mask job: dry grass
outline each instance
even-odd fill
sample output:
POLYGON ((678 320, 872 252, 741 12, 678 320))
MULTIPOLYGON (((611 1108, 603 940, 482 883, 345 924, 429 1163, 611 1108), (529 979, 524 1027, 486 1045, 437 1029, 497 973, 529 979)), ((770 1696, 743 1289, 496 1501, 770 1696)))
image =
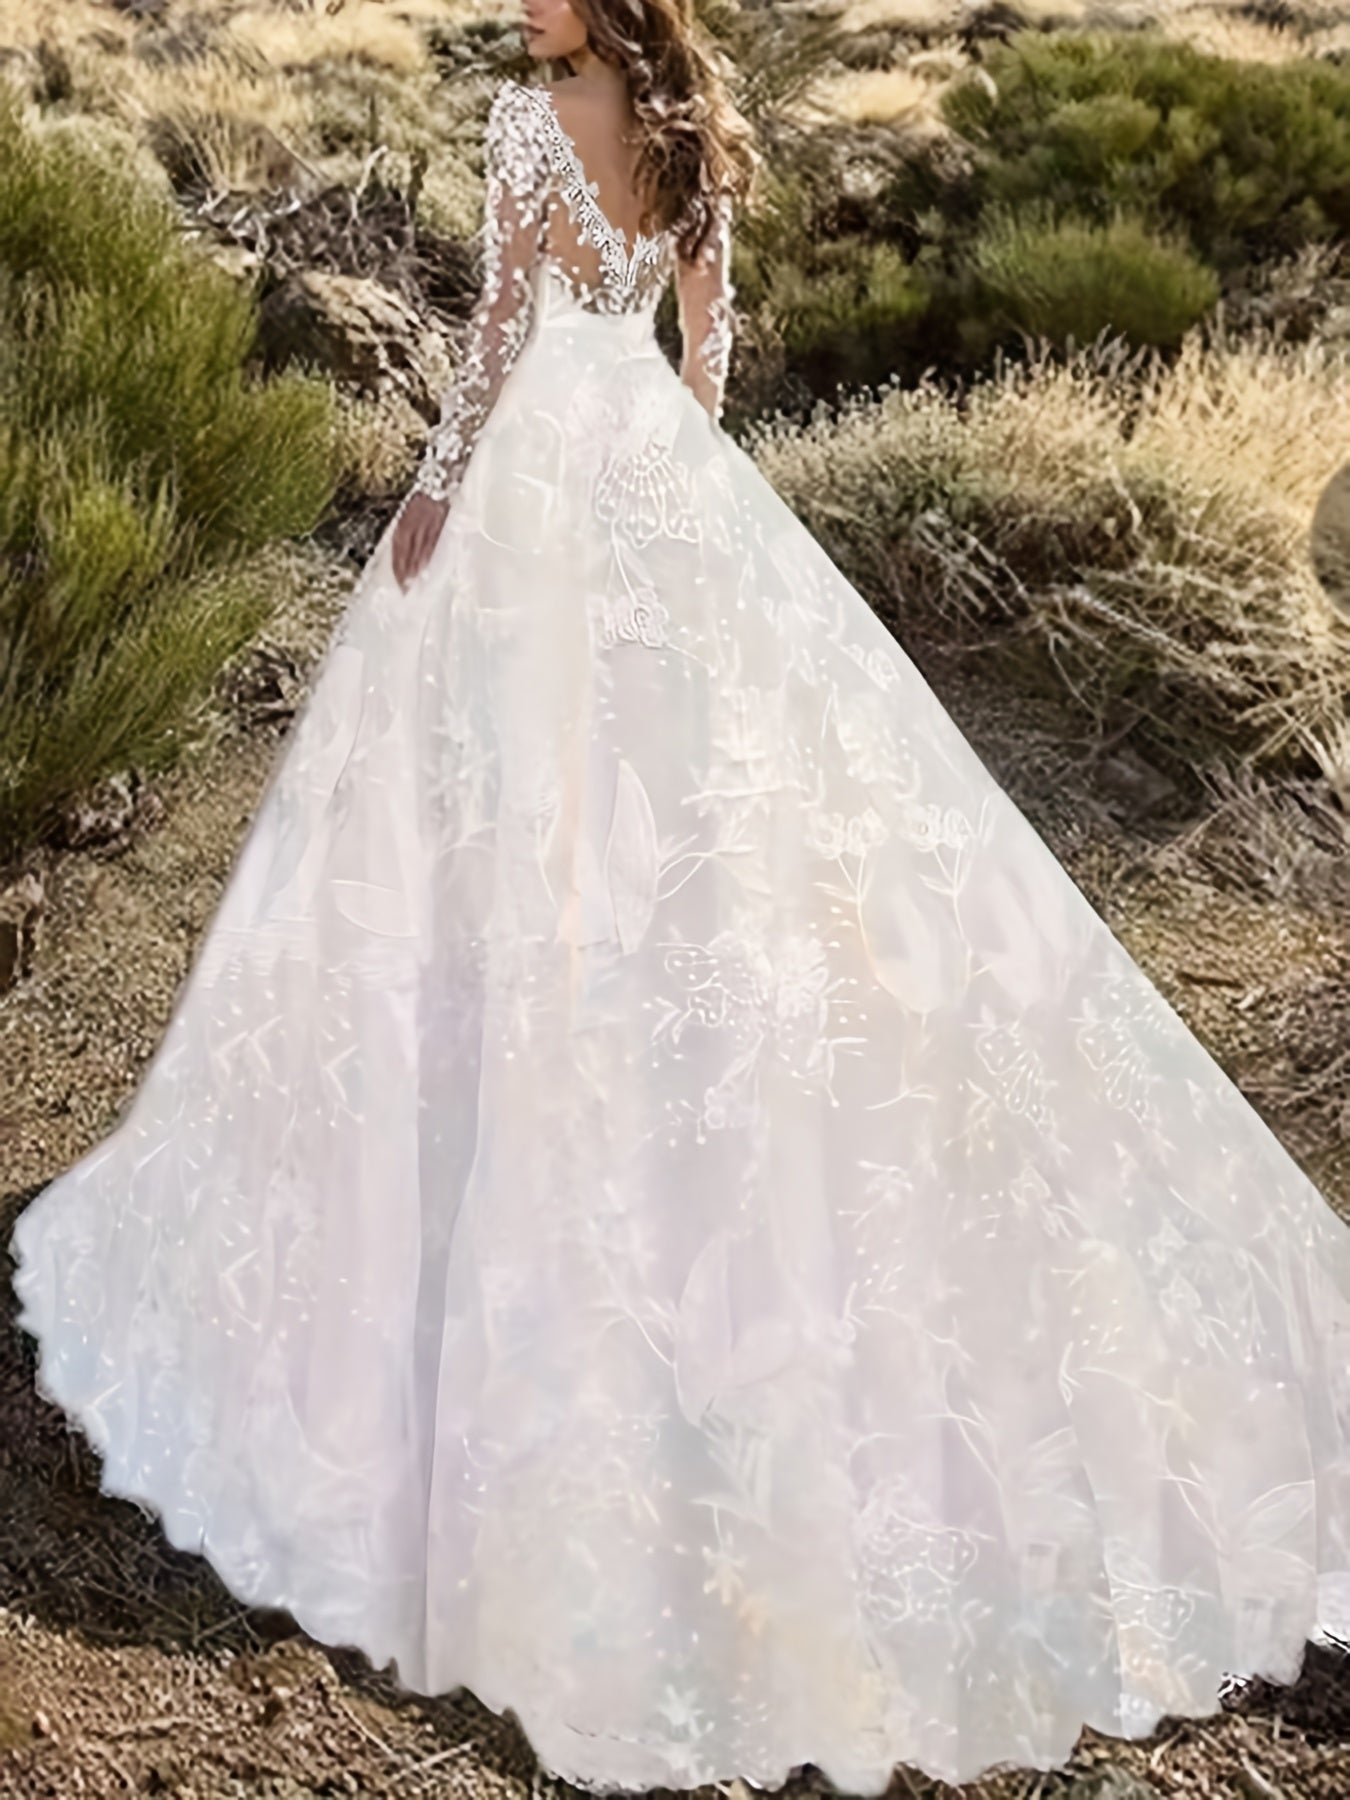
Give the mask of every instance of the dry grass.
MULTIPOLYGON (((457 150, 466 116, 464 98, 439 79, 429 52, 429 28, 455 29, 489 18, 507 22, 518 16, 518 0, 317 0, 300 10, 259 0, 170 0, 162 21, 148 19, 105 0, 0 0, 0 45, 16 50, 5 75, 55 98, 63 111, 113 120, 155 151, 175 173, 219 191, 248 192, 313 182, 352 181, 378 141, 404 163, 390 172, 407 180, 414 158, 427 164, 423 194, 428 224, 457 236, 473 229, 479 195, 457 150)), ((940 95, 970 64, 962 32, 979 30, 984 0, 840 0, 831 9, 849 31, 895 33, 894 67, 823 70, 794 111, 803 123, 830 120, 931 134, 940 130, 940 95)), ((1268 62, 1323 52, 1337 42, 1350 43, 1350 24, 1307 0, 1306 18, 1280 28, 1254 22, 1220 0, 1186 5, 1160 0, 1006 0, 1029 27, 1074 30, 1148 21, 1167 33, 1223 55, 1268 62)))
POLYGON ((1307 53, 1302 39, 1288 27, 1208 7, 1163 14, 1159 21, 1160 31, 1170 40, 1184 42, 1205 53, 1234 60, 1278 64, 1307 53))
POLYGON ((465 10, 448 5, 433 7, 425 4, 417 9, 418 16, 367 0, 352 0, 336 13, 295 14, 258 6, 247 7, 230 17, 230 32, 275 68, 290 69, 334 61, 361 60, 405 75, 422 67, 426 60, 426 41, 419 24, 429 17, 449 21, 465 10))
POLYGON ((1217 755, 1224 744, 1257 760, 1286 761, 1301 749, 1342 792, 1350 782, 1350 627, 1330 607, 1313 573, 1306 539, 1317 495, 1350 455, 1350 361, 1317 343, 1292 348, 1268 337, 1234 345, 1193 335, 1173 365, 1123 369, 1119 346, 1098 345, 1061 364, 1042 356, 974 385, 964 400, 934 381, 846 405, 839 419, 757 427, 754 452, 769 479, 906 630, 926 629, 935 637, 1014 629, 1019 652, 1054 667, 1104 733, 1126 695, 1159 740, 1217 755))
POLYGON ((913 124, 921 122, 936 126, 939 122, 938 103, 939 83, 928 77, 924 69, 894 68, 873 70, 840 70, 823 73, 804 94, 794 110, 804 120, 823 118, 848 121, 854 124, 913 124))
POLYGON ((432 169, 427 184, 440 226, 465 223, 465 199, 454 180, 446 187, 438 163, 452 161, 457 113, 438 78, 429 49, 429 27, 451 28, 507 11, 505 5, 475 0, 349 0, 336 7, 316 3, 306 11, 226 0, 172 0, 162 21, 145 19, 103 0, 0 0, 0 45, 15 50, 3 73, 68 113, 107 119, 123 126, 140 144, 150 144, 176 174, 196 178, 215 190, 245 192, 313 181, 352 180, 376 137, 401 155, 424 151, 432 169))
MULTIPOLYGON (((1025 24, 1034 29, 1068 29, 1086 22, 1092 14, 1100 17, 1101 8, 1092 6, 1088 0, 1011 0, 1015 11, 1025 24)), ((984 7, 973 5, 968 9, 970 15, 977 18, 984 7)))
POLYGON ((926 32, 955 29, 969 12, 964 0, 843 0, 837 9, 838 15, 850 30, 867 30, 881 28, 926 32))
MULTIPOLYGON (((1265 23, 1246 14, 1247 0, 997 0, 1000 17, 1012 12, 1030 29, 1090 30, 1135 29, 1144 24, 1210 53, 1245 60, 1275 62, 1350 48, 1350 22, 1333 0, 1288 0, 1290 18, 1287 24, 1265 23)), ((858 31, 891 30, 900 35, 979 30, 981 16, 991 11, 991 0, 839 0, 838 13, 850 29, 858 31)))
POLYGON ((1210 0, 1205 4, 1174 8, 1159 7, 1157 27, 1169 39, 1186 42, 1205 53, 1233 60, 1274 64, 1350 48, 1350 21, 1329 19, 1327 8, 1309 5, 1301 17, 1297 7, 1292 7, 1288 22, 1267 22, 1244 14, 1221 0, 1210 0))
MULTIPOLYGON (((982 0, 843 0, 831 9, 851 33, 893 32, 893 63, 889 68, 823 69, 793 112, 804 124, 824 120, 938 129, 941 90, 970 67, 971 59, 963 33, 977 30, 987 7, 982 0), (922 47, 910 48, 905 39, 922 38, 922 47)), ((1013 11, 1030 29, 1109 30, 1147 25, 1171 40, 1188 43, 1205 53, 1245 62, 1278 63, 1350 50, 1350 17, 1338 21, 1331 10, 1311 0, 1285 24, 1266 23, 1245 14, 1227 0, 1099 0, 1000 0, 1001 9, 1013 11)))
POLYGON ((426 435, 426 423, 408 402, 392 391, 373 398, 338 390, 337 401, 347 491, 364 499, 389 497, 402 490, 411 479, 426 435))
MULTIPOLYGON (((167 19, 167 36, 213 37, 224 31, 277 66, 294 66, 355 56, 402 71, 421 64, 425 54, 423 27, 438 24, 452 26, 503 13, 506 5, 479 0, 345 0, 334 8, 321 1, 300 11, 268 4, 240 4, 235 0, 172 0, 167 19)), ((127 48, 145 31, 142 20, 104 0, 0 0, 0 43, 31 48, 44 41, 66 45, 97 37, 108 54, 127 48)))
MULTIPOLYGON (((842 0, 841 14, 852 29, 890 29, 925 34, 978 26, 982 14, 989 10, 992 0, 842 0)), ((1001 13, 1012 7, 1027 24, 1038 28, 1051 26, 1071 28, 1084 22, 1091 13, 1101 14, 1102 8, 1091 0, 996 0, 1001 13)), ((1131 0, 1122 0, 1123 7, 1131 0)))
POLYGON ((1151 381, 1129 448, 1132 462, 1184 481, 1196 507, 1194 527, 1201 536, 1228 531, 1237 542, 1245 521, 1264 598, 1249 608, 1249 596, 1238 587, 1220 609, 1219 626, 1230 635, 1236 664, 1246 640, 1267 645, 1278 672, 1287 670, 1292 678, 1257 714, 1267 722, 1273 746, 1289 735, 1309 752, 1337 791, 1350 797, 1350 723, 1345 712, 1350 632, 1329 606, 1309 560, 1308 531, 1319 495, 1350 455, 1350 363, 1316 343, 1277 350, 1257 342, 1206 348, 1194 337, 1172 369, 1151 381), (1282 615, 1266 610, 1271 597, 1283 602, 1282 615))
MULTIPOLYGON (((133 18, 87 0, 26 11, 7 0, 0 0, 0 40, 42 53, 38 71, 61 96, 67 112, 112 120, 128 128, 139 141, 194 158, 212 184, 230 188, 267 186, 295 165, 295 147, 305 134, 310 111, 306 99, 283 75, 220 29, 192 39, 182 55, 150 56, 137 49, 152 40, 133 18)), ((11 79, 34 75, 31 65, 21 61, 10 67, 11 79)))
POLYGON ((96 60, 89 69, 88 101, 131 124, 179 164, 193 164, 212 188, 230 191, 270 188, 291 180, 303 162, 296 147, 304 138, 309 114, 303 96, 272 70, 241 70, 210 61, 175 72, 175 79, 166 81, 163 71, 135 64, 136 78, 124 86, 104 79, 113 72, 96 60))

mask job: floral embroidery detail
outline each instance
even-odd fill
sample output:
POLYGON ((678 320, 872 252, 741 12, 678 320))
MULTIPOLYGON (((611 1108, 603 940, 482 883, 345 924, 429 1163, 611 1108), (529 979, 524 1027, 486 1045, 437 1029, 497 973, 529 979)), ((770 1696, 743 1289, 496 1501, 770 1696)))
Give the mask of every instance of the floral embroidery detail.
POLYGON ((749 912, 743 910, 737 922, 712 938, 708 944, 682 943, 667 946, 663 966, 684 990, 679 1000, 663 998, 652 1042, 677 1046, 691 1023, 728 1033, 734 1052, 722 1079, 705 1089, 699 1127, 720 1130, 747 1123, 754 1113, 756 1071, 762 1054, 770 1048, 791 1072, 809 1084, 831 1093, 838 1047, 855 1041, 843 1031, 832 1037, 828 1030, 835 994, 841 984, 832 973, 826 946, 815 934, 787 932, 771 941, 749 912))
POLYGON ((713 418, 719 418, 729 369, 735 329, 734 290, 730 270, 733 206, 731 196, 724 192, 717 196, 712 226, 695 262, 679 267, 677 278, 680 323, 684 349, 681 373, 713 418))
POLYGON ((561 178, 560 194, 583 240, 599 250, 601 258, 601 279, 595 283, 586 282, 575 268, 566 270, 574 289, 604 311, 633 311, 638 303, 654 305, 668 272, 669 234, 637 235, 631 254, 621 233, 611 224, 598 203, 598 183, 588 181, 575 144, 560 120, 551 90, 542 87, 519 90, 541 110, 551 163, 561 178))
POLYGON ((923 805, 910 801, 902 804, 900 810, 903 835, 911 842, 923 848, 949 847, 960 850, 970 842, 974 834, 970 822, 957 807, 942 808, 934 803, 923 805))
POLYGON ((861 857, 887 839, 890 830, 880 813, 869 805, 863 812, 846 816, 839 811, 825 812, 816 808, 807 815, 807 825, 813 849, 822 856, 830 859, 845 855, 861 857))
POLYGON ((982 1063, 997 1079, 1000 1104, 1009 1112, 1024 1115, 1041 1130, 1050 1130, 1054 1116, 1046 1101, 1047 1081, 1042 1063, 1022 1025, 1016 1019, 1000 1025, 987 1018, 975 1034, 976 1049, 982 1063))
POLYGON ((532 278, 547 207, 545 184, 547 146, 539 112, 521 101, 524 90, 509 80, 500 87, 490 108, 485 133, 486 192, 484 218, 480 233, 483 279, 453 383, 443 400, 441 422, 432 433, 412 489, 442 500, 450 498, 461 483, 469 455, 506 378, 530 332, 534 313, 532 278))
POLYGON ((878 693, 862 689, 846 697, 840 696, 835 707, 835 728, 839 743, 845 754, 848 773, 866 785, 885 784, 900 792, 911 792, 918 781, 913 758, 895 727, 895 708, 878 693))
POLYGON ((650 584, 630 587, 620 596, 602 595, 598 603, 599 626, 598 639, 600 647, 608 649, 622 642, 639 643, 651 648, 659 648, 668 642, 669 611, 650 584))
POLYGON ((734 333, 734 312, 730 292, 722 292, 711 300, 708 307, 708 326, 697 353, 709 377, 720 393, 727 379, 734 333))
POLYGON ((699 542, 703 531, 695 509, 692 473, 685 461, 674 453, 682 415, 677 384, 673 395, 668 366, 662 357, 657 364, 650 360, 623 382, 579 383, 568 405, 568 425, 589 447, 585 465, 594 468, 592 502, 597 518, 609 529, 614 546, 642 550, 657 538, 699 542))
MULTIPOLYGON (((677 256, 673 229, 637 235, 632 250, 598 204, 598 183, 588 181, 574 141, 561 122, 551 90, 506 79, 494 97, 485 128, 485 208, 479 236, 483 283, 462 344, 456 375, 410 490, 448 501, 461 486, 473 448, 509 374, 530 337, 537 312, 536 269, 560 278, 566 291, 591 312, 654 314, 673 272, 678 285, 684 341, 683 378, 715 419, 719 414, 733 334, 729 261, 733 207, 730 195, 720 196, 712 233, 696 266, 685 266, 677 256), (587 247, 598 254, 598 264, 586 256, 587 247)), ((621 487, 676 483, 669 466, 634 471, 617 452, 614 472, 621 487)), ((695 530, 686 517, 681 535, 695 530)))
POLYGON ((673 461, 669 446, 653 441, 639 451, 626 457, 618 453, 608 456, 596 480, 595 505, 598 518, 613 529, 614 536, 639 550, 658 537, 698 542, 701 532, 694 512, 688 469, 673 461))
POLYGON ((1133 1032, 1128 1016, 1119 1008, 1124 996, 1118 991, 1104 997, 1114 1003, 1110 1013, 1103 1016, 1090 998, 1084 1002, 1075 1039, 1085 1059, 1100 1077, 1102 1092, 1110 1103, 1146 1121, 1151 1115, 1153 1089, 1158 1077, 1145 1045, 1133 1032))
POLYGON ((878 1480, 855 1522, 854 1536, 861 1572, 862 1602, 868 1614, 878 1625, 891 1628, 908 1620, 937 1621, 951 1615, 956 1602, 956 1589, 977 1560, 978 1546, 974 1535, 967 1529, 926 1524, 912 1516, 913 1497, 908 1479, 878 1480))

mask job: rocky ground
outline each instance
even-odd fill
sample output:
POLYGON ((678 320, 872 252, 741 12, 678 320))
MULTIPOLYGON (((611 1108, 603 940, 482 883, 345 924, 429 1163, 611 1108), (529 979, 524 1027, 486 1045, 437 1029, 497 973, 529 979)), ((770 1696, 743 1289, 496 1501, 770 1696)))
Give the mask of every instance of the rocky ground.
MULTIPOLYGON (((97 1456, 34 1391, 31 1345, 14 1322, 7 1281, 0 1292, 0 1796, 161 1794, 183 1800, 304 1800, 315 1795, 519 1795, 558 1787, 540 1772, 518 1723, 486 1710, 468 1690, 430 1701, 403 1694, 357 1652, 327 1649, 294 1632, 288 1617, 239 1607, 203 1560, 173 1551, 137 1506, 100 1494, 97 1456)), ((980 661, 923 652, 925 671, 984 758, 1149 973, 1343 1213, 1350 1208, 1350 1159, 1339 1106, 1350 987, 1350 924, 1338 905, 1336 857, 1315 855, 1317 818, 1303 796, 1303 859, 1292 865, 1275 795, 1231 795, 1196 816, 1161 775, 1122 750, 1093 752, 1058 705, 1016 693, 980 661)), ((267 575, 284 599, 265 639, 227 675, 195 756, 135 800, 128 826, 110 841, 62 853, 44 872, 45 901, 30 972, 0 1004, 0 1142, 4 1143, 0 1238, 29 1198, 111 1127, 156 1043, 360 559, 310 545, 278 553, 267 575)), ((1137 1745, 1085 1734, 1067 1771, 1006 1773, 959 1790, 972 1800, 1137 1800, 1183 1794, 1250 1800, 1338 1800, 1350 1787, 1350 1690, 1341 1651, 1310 1645, 1296 1686, 1249 1685, 1210 1720, 1174 1720, 1137 1745)), ((901 1768, 890 1791, 896 1796, 956 1793, 901 1768)), ((807 1767, 785 1793, 826 1792, 822 1777, 807 1767)))

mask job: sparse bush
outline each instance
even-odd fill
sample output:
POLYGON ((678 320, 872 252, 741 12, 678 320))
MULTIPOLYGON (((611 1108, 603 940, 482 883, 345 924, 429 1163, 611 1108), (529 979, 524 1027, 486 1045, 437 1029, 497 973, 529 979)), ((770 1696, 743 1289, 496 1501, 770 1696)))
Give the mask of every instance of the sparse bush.
POLYGON ((221 665, 258 628, 269 600, 247 582, 243 560, 270 540, 313 527, 332 493, 337 475, 333 407, 327 387, 296 375, 262 384, 244 374, 255 328, 252 302, 227 276, 182 241, 171 207, 124 172, 90 154, 76 137, 31 126, 11 99, 0 99, 0 689, 0 862, 50 827, 62 807, 106 773, 136 761, 149 768, 173 757, 180 728, 221 665))
POLYGON ((819 399, 847 386, 916 379, 929 366, 973 372, 1022 336, 1082 344, 1110 332, 1131 345, 1172 350, 1236 280, 1350 232, 1350 69, 1308 59, 1258 65, 1212 56, 1152 31, 1121 33, 1018 30, 948 87, 940 102, 945 127, 891 138, 907 148, 893 164, 867 138, 826 128, 780 145, 768 205, 741 230, 751 253, 743 289, 761 332, 777 331, 790 379, 819 399), (873 165, 869 181, 853 180, 859 158, 873 165))
POLYGON ((1153 747, 1187 768, 1221 759, 1310 768, 1343 782, 1350 736, 1350 626, 1325 603, 1308 558, 1307 527, 1318 492, 1350 455, 1350 365, 1315 344, 1205 344, 1193 333, 1173 363, 1141 352, 1126 360, 1119 342, 1086 348, 1059 364, 1045 355, 955 389, 929 379, 801 424, 762 422, 748 440, 760 467, 905 642, 930 636, 985 645, 1024 681, 1069 689, 1101 732, 1132 722, 1153 747))
POLYGON ((834 156, 813 136, 792 146, 766 174, 757 206, 742 217, 733 250, 733 274, 743 323, 728 396, 728 414, 738 426, 743 420, 742 394, 754 395, 756 407, 795 406, 813 395, 830 396, 841 387, 877 385, 905 363, 911 346, 921 335, 931 296, 928 269, 913 263, 900 245, 857 225, 847 200, 839 194, 834 156), (760 378, 765 369, 747 367, 750 359, 779 366, 782 375, 767 386, 760 378))
POLYGON ((814 386, 822 389, 881 381, 894 368, 909 325, 924 314, 930 297, 921 272, 907 265, 897 247, 852 236, 822 241, 807 265, 778 259, 766 271, 764 301, 780 320, 784 346, 796 365, 810 367, 814 386))
POLYGON ((1134 344, 1173 348, 1219 298, 1220 280, 1185 244, 1153 235, 1139 220, 1121 216, 1102 226, 1076 220, 1044 221, 1030 208, 1026 214, 994 214, 985 221, 970 253, 969 343, 980 352, 1010 329, 1062 343, 1071 338, 1081 345, 1104 333, 1121 335, 1134 344))
POLYGON ((1026 31, 989 51, 979 77, 958 81, 943 98, 947 121, 978 149, 985 204, 1019 208, 1031 202, 1047 204, 1056 212, 1106 224, 1121 208, 1155 227, 1184 233, 1193 249, 1220 272, 1350 230, 1350 69, 1308 59, 1258 65, 1209 55, 1152 33, 1043 35, 1026 31))

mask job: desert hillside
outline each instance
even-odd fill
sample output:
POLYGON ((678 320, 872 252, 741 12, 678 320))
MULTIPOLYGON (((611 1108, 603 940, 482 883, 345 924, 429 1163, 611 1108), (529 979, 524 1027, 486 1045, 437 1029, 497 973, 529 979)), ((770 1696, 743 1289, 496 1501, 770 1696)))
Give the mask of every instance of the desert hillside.
MULTIPOLYGON (((1350 8, 1324 0, 800 0, 781 5, 702 0, 766 152, 765 180, 735 244, 737 331, 725 422, 904 644, 985 761, 1139 962, 1344 1218, 1350 1201, 1350 8)), ((500 76, 528 73, 512 7, 420 0, 0 0, 0 1237, 30 1198, 109 1129, 136 1086, 360 567, 396 506, 447 381, 476 288, 482 118, 500 76)), ((0 1351, 0 1795, 302 1800, 330 1794, 516 1796, 552 1791, 518 1729, 464 1694, 414 1702, 356 1653, 328 1650, 234 1601, 205 1563, 167 1548, 154 1520, 99 1491, 98 1458, 40 1397, 5 1282, 0 1351)), ((960 1790, 974 1800, 1336 1800, 1350 1790, 1346 1664, 1336 1649, 1312 1647, 1295 1686, 1251 1683, 1213 1720, 1175 1720, 1136 1745, 1085 1735, 1069 1771, 1003 1774, 960 1790)), ((894 1796, 955 1794, 902 1769, 894 1796)), ((679 337, 669 304, 658 325, 673 358, 679 337)), ((807 1768, 792 1797, 823 1791, 807 1768)))

